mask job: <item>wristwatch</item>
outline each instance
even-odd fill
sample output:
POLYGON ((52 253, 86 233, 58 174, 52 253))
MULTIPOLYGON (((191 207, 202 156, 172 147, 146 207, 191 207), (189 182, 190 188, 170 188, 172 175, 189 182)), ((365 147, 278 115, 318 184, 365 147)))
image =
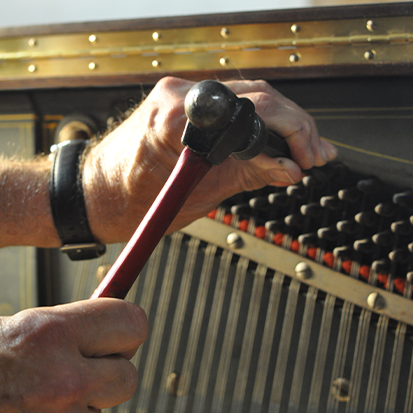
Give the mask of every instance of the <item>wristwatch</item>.
POLYGON ((83 139, 76 139, 74 140, 67 140, 52 146, 51 150, 54 155, 52 166, 50 184, 50 196, 51 208, 55 226, 63 245, 60 250, 68 255, 70 259, 76 261, 97 258, 104 254, 106 250, 106 245, 97 242, 94 238, 89 225, 82 186, 80 166, 81 159, 88 142, 83 139))

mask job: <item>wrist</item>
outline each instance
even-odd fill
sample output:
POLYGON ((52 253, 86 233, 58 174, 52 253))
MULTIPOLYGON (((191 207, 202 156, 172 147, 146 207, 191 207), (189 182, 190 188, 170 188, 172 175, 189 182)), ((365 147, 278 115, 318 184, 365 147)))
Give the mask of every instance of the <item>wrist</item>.
POLYGON ((44 156, 28 161, 9 160, 3 159, 0 166, 0 220, 3 228, 0 239, 0 247, 19 245, 42 247, 59 247, 60 241, 53 220, 51 212, 49 194, 49 185, 51 161, 48 157, 44 156))
POLYGON ((53 218, 60 239, 63 245, 61 251, 68 254, 70 260, 80 260, 96 258, 102 255, 106 250, 104 245, 97 243, 95 238, 90 229, 84 198, 82 180, 82 172, 81 165, 88 142, 83 139, 77 139, 65 141, 55 147, 50 180, 50 201, 53 218))

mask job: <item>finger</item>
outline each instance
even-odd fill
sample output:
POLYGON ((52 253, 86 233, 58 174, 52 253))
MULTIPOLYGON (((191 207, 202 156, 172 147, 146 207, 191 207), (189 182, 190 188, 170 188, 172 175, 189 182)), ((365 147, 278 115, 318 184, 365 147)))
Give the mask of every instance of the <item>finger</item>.
POLYGON ((82 301, 64 306, 56 307, 56 311, 60 311, 64 312, 66 317, 70 316, 72 322, 71 326, 72 334, 76 337, 76 341, 80 352, 84 357, 99 357, 114 354, 119 354, 127 358, 131 358, 141 344, 145 341, 148 333, 148 327, 146 315, 142 309, 134 304, 122 300, 107 298, 82 301))
POLYGON ((131 398, 135 392, 138 380, 138 374, 134 365, 130 362, 121 357, 113 356, 97 359, 89 359, 89 366, 91 371, 90 382, 94 384, 88 393, 88 399, 87 403, 90 409, 103 409, 112 407, 123 403, 131 398))
POLYGON ((246 96, 254 103, 257 113, 264 121, 269 129, 273 130, 285 138, 289 144, 293 159, 304 169, 309 169, 314 166, 321 166, 335 157, 337 152, 334 146, 326 142, 320 140, 316 124, 312 117, 296 104, 281 94, 264 81, 237 81, 226 83, 234 92, 242 96, 246 96))
POLYGON ((262 177, 264 181, 262 185, 271 185, 284 186, 294 184, 300 181, 303 177, 303 173, 297 164, 288 158, 271 158, 265 155, 261 154, 250 160, 251 164, 254 165, 254 173, 262 177))

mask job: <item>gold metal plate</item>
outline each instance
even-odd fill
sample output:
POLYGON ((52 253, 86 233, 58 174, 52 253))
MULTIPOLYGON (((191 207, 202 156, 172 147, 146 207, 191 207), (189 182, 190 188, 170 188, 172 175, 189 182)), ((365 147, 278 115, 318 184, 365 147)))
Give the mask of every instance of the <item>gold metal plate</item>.
POLYGON ((329 65, 367 65, 389 63, 413 63, 413 18, 409 17, 378 18, 373 20, 357 19, 257 24, 246 24, 175 29, 104 32, 44 35, 29 37, 0 38, 0 80, 58 77, 101 76, 125 74, 141 74, 157 72, 187 72, 199 70, 239 70, 254 68, 276 68, 307 67, 329 65))

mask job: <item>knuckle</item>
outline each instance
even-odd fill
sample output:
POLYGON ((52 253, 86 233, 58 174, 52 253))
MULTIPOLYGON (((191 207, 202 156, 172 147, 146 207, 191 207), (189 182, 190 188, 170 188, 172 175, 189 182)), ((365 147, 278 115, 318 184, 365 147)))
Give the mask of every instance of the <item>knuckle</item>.
POLYGON ((132 328, 134 328, 138 333, 137 338, 139 342, 139 345, 145 341, 148 335, 149 327, 147 318, 146 314, 142 308, 131 303, 128 304, 131 304, 127 306, 129 319, 132 324, 132 328))
POLYGON ((259 79, 254 81, 254 86, 256 86, 256 88, 260 90, 269 92, 270 90, 274 90, 273 89, 269 84, 268 82, 262 79, 259 79))
POLYGON ((270 110, 273 106, 273 99, 271 95, 265 92, 259 92, 255 94, 254 100, 254 104, 257 112, 262 114, 270 110))
POLYGON ((20 344, 21 349, 25 349, 28 342, 33 345, 46 342, 53 342, 57 341, 61 328, 60 329, 59 317, 54 317, 53 315, 44 313, 37 309, 29 309, 18 313, 15 317, 15 322, 9 338, 14 344, 20 344))
POLYGON ((301 119, 297 120, 294 127, 294 131, 293 133, 307 139, 311 136, 313 128, 311 124, 312 123, 307 120, 309 119, 301 119))
POLYGON ((136 369, 132 363, 128 362, 124 369, 122 369, 122 373, 119 378, 119 383, 125 394, 125 398, 128 399, 132 396, 136 389, 138 382, 138 373, 136 369))
POLYGON ((172 76, 168 76, 161 78, 157 83, 156 88, 164 88, 168 89, 174 86, 179 79, 176 78, 172 76))

